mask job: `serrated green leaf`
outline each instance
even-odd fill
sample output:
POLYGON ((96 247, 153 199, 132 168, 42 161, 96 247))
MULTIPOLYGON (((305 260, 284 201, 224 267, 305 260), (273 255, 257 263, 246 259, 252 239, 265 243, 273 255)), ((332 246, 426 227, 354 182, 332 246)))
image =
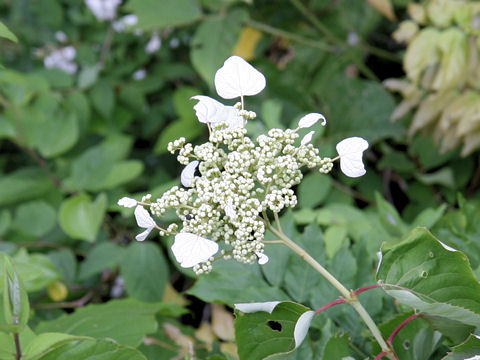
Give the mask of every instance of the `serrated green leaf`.
POLYGON ((89 336, 99 339, 107 337, 115 340, 120 344, 128 346, 137 346, 141 343, 144 336, 157 331, 157 323, 155 319, 155 314, 167 306, 163 303, 146 303, 132 299, 123 299, 121 300, 113 300, 107 303, 98 305, 89 305, 82 308, 78 308, 74 313, 64 315, 52 321, 41 321, 35 329, 36 333, 55 332, 68 333, 66 334, 89 336))
POLYGON ((153 301, 161 301, 163 296, 164 292, 169 276, 168 266, 165 258, 155 243, 142 243, 134 242, 128 248, 121 264, 121 274, 124 280, 126 290, 129 295, 140 300, 152 302, 153 301))
POLYGON ((377 278, 385 284, 385 291, 402 303, 411 306, 421 312, 446 317, 473 326, 480 326, 480 285, 469 265, 468 258, 461 252, 448 250, 427 230, 423 228, 417 228, 410 233, 407 238, 384 254, 377 278))
POLYGON ((88 339, 89 338, 78 336, 74 336, 66 334, 56 333, 45 333, 39 335, 32 340, 28 345, 23 347, 22 357, 28 360, 41 359, 43 355, 45 355, 54 350, 70 342, 76 342, 76 341, 88 339))
POLYGON ((441 360, 465 360, 469 358, 474 359, 480 354, 480 340, 478 336, 472 334, 465 342, 459 345, 452 348, 453 351, 451 352, 445 357, 441 360))
POLYGON ((236 317, 235 324, 235 335, 238 347, 238 351, 240 359, 249 359, 253 360, 281 358, 292 351, 301 344, 296 344, 294 337, 294 330, 300 317, 309 310, 307 307, 293 302, 282 302, 275 306, 271 313, 262 311, 251 313, 243 313, 237 310, 235 312, 236 317))
POLYGON ((106 207, 106 203, 107 199, 105 194, 99 194, 95 200, 96 201, 91 201, 90 197, 84 193, 79 195, 76 195, 64 201, 61 206, 59 212, 59 223, 66 234, 75 239, 83 240, 91 242, 95 240, 97 233, 102 222, 106 207))
POLYGON ((6 38, 16 43, 18 42, 18 39, 14 33, 12 33, 0 20, 0 37, 6 38))

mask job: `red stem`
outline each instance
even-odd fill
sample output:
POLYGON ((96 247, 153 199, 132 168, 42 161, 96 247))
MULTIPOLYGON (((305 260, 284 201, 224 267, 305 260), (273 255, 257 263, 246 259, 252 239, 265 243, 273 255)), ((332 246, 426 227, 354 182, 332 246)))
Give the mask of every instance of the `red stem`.
POLYGON ((380 285, 378 284, 373 284, 368 286, 362 287, 354 291, 354 294, 357 295, 363 292, 371 289, 380 287, 380 285))
POLYGON ((340 304, 345 303, 345 299, 341 298, 338 299, 327 304, 323 306, 316 310, 315 309, 315 314, 317 314, 333 306, 340 304))
POLYGON ((388 352, 384 351, 383 351, 377 355, 374 359, 374 360, 378 360, 383 358, 384 356, 388 355, 388 352))
POLYGON ((395 337, 401 329, 411 321, 416 318, 420 316, 420 313, 416 313, 410 316, 397 326, 397 328, 393 331, 389 337, 388 336, 387 342, 391 345, 395 337))

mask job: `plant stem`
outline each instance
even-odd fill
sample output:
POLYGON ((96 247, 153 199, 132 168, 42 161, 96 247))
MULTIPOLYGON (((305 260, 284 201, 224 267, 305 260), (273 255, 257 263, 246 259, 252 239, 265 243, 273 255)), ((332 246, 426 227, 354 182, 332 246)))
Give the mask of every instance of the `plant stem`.
POLYGON ((390 348, 383 338, 380 331, 373 320, 355 296, 353 297, 349 290, 341 283, 310 255, 301 247, 282 232, 276 229, 266 220, 266 225, 271 232, 284 242, 284 244, 298 255, 316 270, 340 292, 344 298, 346 302, 350 304, 357 312, 365 323, 383 351, 391 353, 390 348))
POLYGON ((22 353, 20 343, 19 334, 16 332, 13 334, 15 343, 16 351, 16 360, 20 360, 22 356, 22 353))
POLYGON ((317 314, 327 309, 336 305, 345 303, 345 299, 341 298, 338 299, 333 301, 323 306, 316 310, 315 309, 315 314, 317 314))
POLYGON ((400 323, 390 335, 387 340, 388 344, 392 344, 395 337, 401 329, 414 319, 420 316, 420 313, 415 313, 400 323))

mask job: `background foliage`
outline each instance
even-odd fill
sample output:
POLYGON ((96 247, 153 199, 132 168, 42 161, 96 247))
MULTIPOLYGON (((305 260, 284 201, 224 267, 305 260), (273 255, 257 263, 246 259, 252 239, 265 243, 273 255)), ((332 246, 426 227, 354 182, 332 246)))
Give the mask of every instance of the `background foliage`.
MULTIPOLYGON (((480 179, 478 151, 462 157, 458 145, 442 153, 430 133, 414 133, 408 112, 397 123, 389 120, 402 99, 386 90, 381 81, 405 76, 402 67, 406 46, 390 38, 413 3, 405 0, 381 1, 341 0, 282 1, 186 0, 176 1, 128 0, 118 8, 118 16, 137 14, 138 24, 122 32, 115 32, 109 21, 99 22, 81 0, 47 0, 40 1, 4 1, 0 5, 0 147, 0 294, 0 359, 15 359, 16 351, 12 333, 18 333, 25 359, 82 359, 101 354, 107 359, 165 359, 189 357, 216 359, 254 358, 235 340, 231 308, 234 303, 277 300, 296 301, 314 310, 338 298, 337 292, 296 255, 274 244, 265 247, 271 261, 262 267, 219 261, 211 274, 196 279, 191 271, 179 268, 168 249, 172 239, 153 237, 143 244, 133 241, 137 230, 131 211, 115 204, 125 194, 138 198, 150 190, 154 198, 179 181, 177 162, 165 151, 168 142, 180 136, 200 143, 208 135, 195 116, 190 97, 199 93, 214 96, 213 75, 233 52, 251 61, 267 78, 266 91, 248 101, 248 108, 257 112, 259 119, 249 123, 249 132, 256 135, 271 127, 292 127, 305 112, 323 112, 329 124, 315 141, 324 156, 334 156, 337 141, 349 136, 362 136, 371 143, 366 155, 367 173, 362 179, 348 179, 336 170, 332 178, 308 173, 297 189, 299 207, 281 217, 284 231, 351 289, 374 284, 378 249, 404 254, 405 239, 430 247, 431 235, 411 231, 419 226, 426 227, 444 243, 462 251, 466 266, 458 269, 477 285, 480 272, 480 228, 476 219, 480 206, 478 184, 480 179), (44 66, 43 59, 55 49, 68 45, 75 46, 78 70, 73 74, 44 66), (151 54, 144 50, 154 33, 158 33, 163 45, 151 54), (68 36, 64 44, 55 35, 60 29, 68 36), (145 70, 143 79, 137 71, 145 70)), ((343 304, 315 316, 306 341, 287 358, 309 359, 372 358, 379 350, 370 341, 363 325, 350 307, 343 304)), ((412 322, 400 332, 394 343, 400 359, 457 359, 478 347, 478 338, 468 337, 479 325, 477 321, 466 326, 433 317, 412 322)), ((378 289, 363 293, 360 299, 386 336, 413 311, 378 289)), ((400 264, 388 263, 379 273, 379 279, 400 264)), ((423 71, 408 62, 405 69, 408 77, 412 70, 423 71)), ((415 260, 423 250, 409 250, 415 260)), ((473 293, 472 302, 478 301, 480 294, 473 293)), ((442 308, 432 312, 442 318, 442 308)), ((442 299, 447 305, 456 299, 442 299)))

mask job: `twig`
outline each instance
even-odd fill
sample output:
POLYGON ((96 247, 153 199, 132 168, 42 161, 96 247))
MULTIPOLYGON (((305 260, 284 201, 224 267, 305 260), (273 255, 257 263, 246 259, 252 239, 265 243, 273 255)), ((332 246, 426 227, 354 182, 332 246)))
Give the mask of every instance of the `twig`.
POLYGON ((420 316, 420 313, 416 313, 410 316, 399 324, 395 330, 391 333, 387 340, 387 341, 391 346, 395 337, 401 329, 405 326, 410 322, 416 318, 420 316))
POLYGON ((16 351, 16 360, 20 360, 22 356, 22 353, 20 343, 19 334, 20 333, 16 332, 13 334, 15 343, 16 351))
POLYGON ((39 309, 47 309, 68 308, 75 308, 84 306, 93 296, 95 292, 91 290, 81 298, 74 301, 68 302, 51 303, 45 304, 38 304, 34 306, 34 308, 39 309))
POLYGON ((112 44, 113 38, 114 33, 113 22, 112 22, 109 27, 105 40, 102 46, 99 62, 98 64, 100 69, 102 69, 104 65, 109 52, 112 44))

